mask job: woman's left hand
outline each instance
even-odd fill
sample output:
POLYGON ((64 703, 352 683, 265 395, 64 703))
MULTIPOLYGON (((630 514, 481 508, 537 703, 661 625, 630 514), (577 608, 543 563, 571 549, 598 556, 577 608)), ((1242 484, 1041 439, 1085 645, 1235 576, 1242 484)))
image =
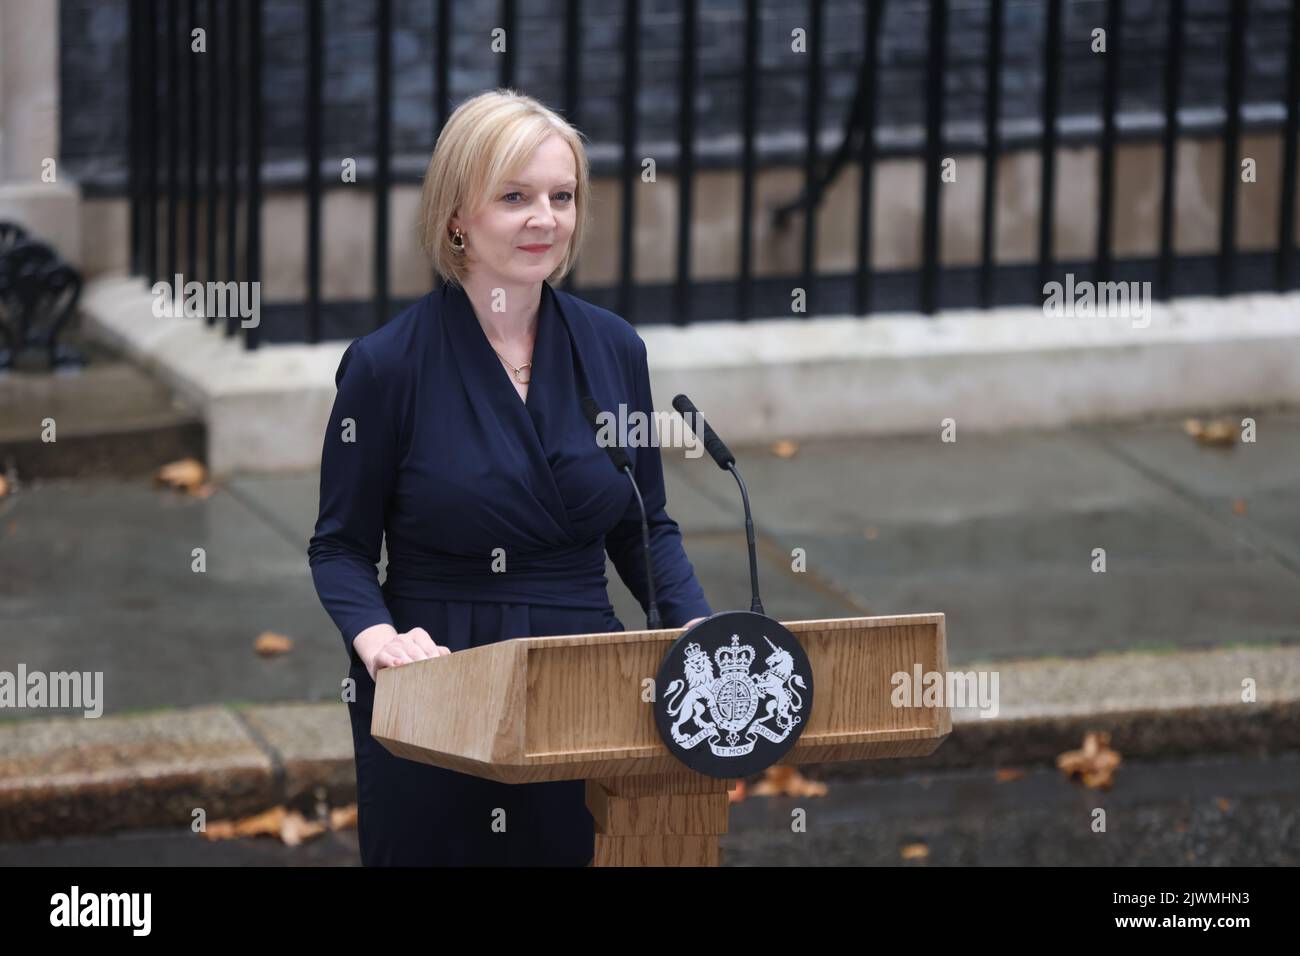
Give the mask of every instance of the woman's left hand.
POLYGON ((701 621, 705 620, 705 617, 696 617, 683 625, 683 629, 688 629, 693 626, 697 623, 701 621))

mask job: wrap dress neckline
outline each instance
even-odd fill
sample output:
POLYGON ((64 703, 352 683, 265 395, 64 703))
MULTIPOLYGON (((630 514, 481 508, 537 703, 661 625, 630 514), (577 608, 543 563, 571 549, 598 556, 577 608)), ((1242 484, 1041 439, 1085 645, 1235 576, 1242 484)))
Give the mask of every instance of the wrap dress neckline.
POLYGON ((561 449, 546 447, 543 436, 562 434, 575 415, 581 416, 579 396, 591 394, 589 381, 558 297, 548 282, 542 282, 529 388, 525 400, 521 400, 505 367, 494 351, 463 287, 446 284, 441 288, 443 320, 465 390, 481 427, 495 433, 501 443, 522 453, 528 459, 528 474, 535 479, 534 493, 552 519, 572 538, 575 532, 553 470, 561 449))

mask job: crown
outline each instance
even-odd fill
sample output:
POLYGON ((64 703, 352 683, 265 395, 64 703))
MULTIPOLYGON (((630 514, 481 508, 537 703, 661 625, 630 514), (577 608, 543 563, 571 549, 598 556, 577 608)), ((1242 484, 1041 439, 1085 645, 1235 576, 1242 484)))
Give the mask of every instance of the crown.
POLYGON ((723 675, 738 673, 748 675, 751 664, 755 657, 754 648, 748 645, 740 646, 738 635, 732 634, 731 647, 721 647, 716 651, 714 656, 723 675))
POLYGON ((692 642, 687 645, 685 652, 685 660, 690 661, 703 657, 707 660, 707 654, 702 649, 698 643, 692 642))

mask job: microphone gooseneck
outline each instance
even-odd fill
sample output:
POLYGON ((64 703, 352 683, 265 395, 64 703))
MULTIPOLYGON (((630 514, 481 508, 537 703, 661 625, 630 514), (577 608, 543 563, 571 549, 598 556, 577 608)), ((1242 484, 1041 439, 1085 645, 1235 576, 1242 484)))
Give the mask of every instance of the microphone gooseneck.
POLYGON ((758 580, 755 535, 747 489, 735 463, 735 457, 713 430, 689 398, 683 394, 678 394, 673 400, 672 404, 693 431, 701 437, 709 454, 722 470, 730 472, 738 483, 743 501, 752 595, 750 611, 765 615, 761 601, 758 580))
MULTIPOLYGON (((647 629, 656 630, 662 627, 660 612, 657 605, 647 515, 643 499, 633 475, 631 462, 625 450, 618 444, 603 446, 615 469, 626 475, 631 484, 641 517, 642 544, 645 556, 647 595, 647 629)), ((598 446, 601 427, 599 419, 601 411, 592 396, 584 396, 580 403, 589 424, 597 436, 598 446)))

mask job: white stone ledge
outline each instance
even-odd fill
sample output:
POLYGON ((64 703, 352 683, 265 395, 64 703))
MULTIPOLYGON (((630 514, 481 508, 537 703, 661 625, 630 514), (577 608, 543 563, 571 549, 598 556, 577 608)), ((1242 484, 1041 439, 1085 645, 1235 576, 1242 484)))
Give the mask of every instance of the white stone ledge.
POLYGON ((1300 403, 1300 294, 1246 295, 1226 299, 1190 298, 1151 306, 1148 326, 1137 329, 1132 318, 1052 318, 1036 307, 954 311, 930 318, 912 314, 714 323, 684 328, 648 328, 642 332, 649 351, 656 404, 667 408, 676 393, 685 391, 730 444, 832 436, 937 432, 943 419, 954 418, 961 429, 1048 428, 1080 423, 1132 419, 1158 414, 1300 403))
MULTIPOLYGON (((1037 308, 955 311, 931 318, 914 315, 771 320, 644 328, 656 405, 666 410, 677 392, 686 392, 733 446, 789 438, 936 432, 943 418, 955 418, 960 429, 1046 428, 1159 414, 1300 404, 1300 294, 1185 299, 1150 306, 1149 325, 1138 329, 1131 318, 1051 318, 1037 308)), ((144 364, 192 401, 207 422, 209 464, 215 474, 295 470, 316 466, 334 393, 333 377, 347 342, 264 346, 252 352, 197 320, 153 317, 149 289, 142 279, 106 278, 89 282, 82 301, 93 331, 144 364)))

